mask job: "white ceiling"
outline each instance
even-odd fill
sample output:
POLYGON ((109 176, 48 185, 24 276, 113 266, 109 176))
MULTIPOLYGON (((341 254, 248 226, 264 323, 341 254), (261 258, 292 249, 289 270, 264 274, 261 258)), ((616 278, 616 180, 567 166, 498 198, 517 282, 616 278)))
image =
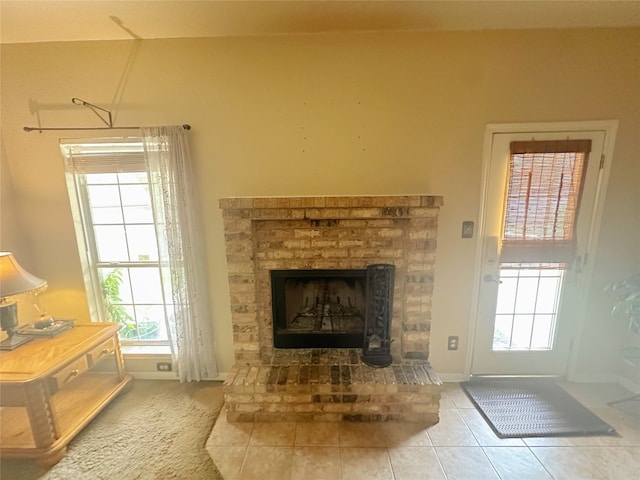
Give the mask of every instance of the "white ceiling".
POLYGON ((499 1, 490 0, 402 1, 398 0, 378 1, 367 0, 355 1, 291 1, 147 0, 143 1, 115 0, 0 0, 0 42, 5 43, 166 38, 301 34, 328 32, 467 30, 492 29, 610 27, 640 26, 640 0, 521 0, 499 1))

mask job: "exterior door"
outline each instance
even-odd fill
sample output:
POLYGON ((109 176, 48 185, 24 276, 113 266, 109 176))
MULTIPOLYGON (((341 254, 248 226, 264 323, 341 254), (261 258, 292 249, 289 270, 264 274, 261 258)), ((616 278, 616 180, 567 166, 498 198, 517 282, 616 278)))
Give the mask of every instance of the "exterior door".
POLYGON ((608 144, 613 142, 615 122, 596 124, 590 122, 582 125, 535 125, 533 129, 525 131, 527 126, 509 131, 508 126, 489 126, 485 143, 485 177, 477 256, 477 306, 471 368, 471 375, 563 375, 567 373, 571 348, 584 315, 584 296, 589 279, 608 169, 604 154, 608 144), (583 189, 576 217, 576 252, 573 261, 567 265, 525 263, 505 265, 501 260, 505 215, 509 177, 510 146, 513 141, 528 141, 533 139, 546 141, 563 140, 591 140, 591 147, 584 173, 583 189))

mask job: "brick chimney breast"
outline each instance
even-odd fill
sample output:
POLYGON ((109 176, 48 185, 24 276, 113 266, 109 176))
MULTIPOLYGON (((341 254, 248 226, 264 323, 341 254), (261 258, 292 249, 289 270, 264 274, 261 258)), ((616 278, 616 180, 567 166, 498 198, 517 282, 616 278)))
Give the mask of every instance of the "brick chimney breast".
MULTIPOLYGON (((365 196, 220 198, 224 224, 235 360, 234 375, 243 377, 241 390, 255 390, 255 385, 249 386, 245 384, 249 369, 254 382, 274 365, 274 359, 306 357, 308 352, 281 352, 273 346, 271 270, 335 270, 364 269, 371 264, 390 264, 395 266, 393 305, 390 333, 393 366, 373 372, 395 377, 386 379, 383 389, 387 390, 389 381, 429 378, 429 384, 440 385, 434 371, 428 366, 431 314, 431 303, 434 281, 439 208, 444 204, 441 196, 405 195, 399 196, 365 196), (412 373, 411 368, 418 366, 421 371, 412 373)), ((297 364, 284 374, 278 366, 283 384, 272 378, 276 385, 297 384, 301 374, 307 375, 311 372, 297 364), (291 380, 294 371, 298 380, 291 380)), ((355 401, 350 408, 342 407, 334 411, 323 410, 323 414, 386 416, 373 405, 356 415, 353 408, 355 401)), ((335 369, 329 372, 343 379, 361 378, 360 366, 353 373, 335 369)), ((233 419, 256 418, 256 411, 239 413, 234 409, 233 419)), ((228 383, 232 396, 237 394, 237 379, 228 383)), ((335 354, 353 361, 354 352, 335 354)), ((262 386, 266 390, 270 379, 266 377, 262 386)), ((433 408, 423 407, 431 416, 433 408)), ((316 399, 323 397, 316 391, 316 399)))

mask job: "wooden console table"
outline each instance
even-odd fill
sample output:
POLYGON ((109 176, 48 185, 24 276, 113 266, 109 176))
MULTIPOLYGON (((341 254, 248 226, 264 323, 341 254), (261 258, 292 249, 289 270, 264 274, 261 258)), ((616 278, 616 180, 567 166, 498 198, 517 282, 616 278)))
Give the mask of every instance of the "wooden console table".
POLYGON ((34 458, 41 466, 49 467, 56 463, 65 455, 67 444, 115 397, 128 386, 132 379, 125 371, 117 334, 120 325, 111 323, 80 324, 52 338, 38 338, 11 351, 0 351, 0 457, 34 458), (92 372, 94 366, 106 359, 112 359, 115 363, 115 372, 92 372))

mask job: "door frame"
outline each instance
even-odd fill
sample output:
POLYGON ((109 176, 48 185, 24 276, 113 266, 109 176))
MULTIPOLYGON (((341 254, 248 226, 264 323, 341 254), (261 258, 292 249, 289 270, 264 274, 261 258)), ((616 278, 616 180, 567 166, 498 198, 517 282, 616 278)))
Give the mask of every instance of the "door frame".
MULTIPOLYGON (((587 242, 589 255, 587 261, 582 267, 581 279, 578 298, 584 299, 589 289, 596 256, 599 233, 607 186, 609 179, 618 124, 618 120, 600 120, 598 121, 519 123, 509 124, 487 124, 485 130, 482 159, 481 189, 478 214, 477 231, 475 238, 475 252, 473 285, 471 296, 468 337, 469 341, 465 364, 465 378, 470 378, 475 342, 483 267, 484 242, 490 165, 493 140, 495 134, 530 133, 534 136, 543 132, 554 132, 571 131, 575 132, 600 130, 605 132, 602 171, 595 200, 589 235, 587 242)), ((580 347, 586 311, 585 302, 581 300, 578 312, 575 333, 572 339, 567 366, 566 379, 571 380, 575 378, 577 367, 577 353, 580 347)))

